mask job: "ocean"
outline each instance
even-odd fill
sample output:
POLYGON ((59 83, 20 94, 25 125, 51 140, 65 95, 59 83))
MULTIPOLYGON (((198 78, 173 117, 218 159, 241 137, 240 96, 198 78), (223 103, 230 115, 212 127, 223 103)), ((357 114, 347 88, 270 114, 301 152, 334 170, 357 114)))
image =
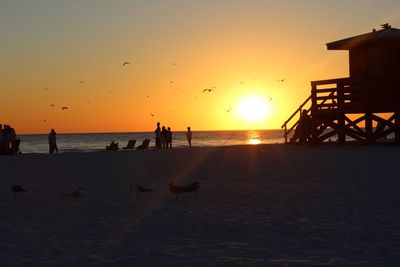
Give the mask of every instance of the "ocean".
MULTIPOLYGON (((109 145, 113 141, 119 143, 119 148, 125 147, 130 139, 137 139, 135 148, 146 138, 151 140, 150 144, 150 148, 154 147, 154 132, 126 132, 124 133, 95 133, 73 134, 57 134, 57 143, 60 153, 71 152, 92 152, 105 150, 106 145, 109 145)), ((250 144, 254 145, 261 144, 269 144, 284 143, 283 130, 248 130, 244 131, 192 131, 192 146, 200 147, 215 146, 224 146, 250 144)), ((49 149, 48 143, 47 134, 34 134, 24 135, 22 134, 17 136, 21 140, 20 149, 21 153, 48 153, 49 149)), ((178 148, 189 147, 184 132, 173 132, 173 148, 178 148)))

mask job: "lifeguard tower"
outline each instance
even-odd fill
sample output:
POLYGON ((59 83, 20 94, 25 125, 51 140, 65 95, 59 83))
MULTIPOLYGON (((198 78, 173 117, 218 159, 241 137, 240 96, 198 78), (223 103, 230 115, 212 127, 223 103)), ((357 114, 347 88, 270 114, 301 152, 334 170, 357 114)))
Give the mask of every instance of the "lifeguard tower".
POLYGON ((369 144, 384 139, 396 144, 400 144, 400 30, 393 28, 388 24, 384 24, 380 30, 373 30, 372 32, 332 42, 327 44, 328 50, 349 50, 349 63, 350 77, 316 81, 311 81, 311 94, 282 126, 286 143, 298 143, 300 139, 293 134, 296 127, 301 127, 301 119, 297 120, 302 111, 308 115, 308 130, 303 132, 307 136, 302 139, 311 144, 320 144, 332 138, 340 144, 348 142, 355 142, 363 144, 369 144))

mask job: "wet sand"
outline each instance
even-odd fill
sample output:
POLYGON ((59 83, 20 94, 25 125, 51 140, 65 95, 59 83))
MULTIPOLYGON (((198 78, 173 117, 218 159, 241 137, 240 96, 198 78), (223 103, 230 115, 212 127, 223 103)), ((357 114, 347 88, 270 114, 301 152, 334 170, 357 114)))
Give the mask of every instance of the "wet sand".
POLYGON ((276 145, 260 145, 205 148, 83 153, 67 153, 55 155, 25 154, 12 157, 0 156, 0 184, 0 255, 2 266, 397 266, 400 262, 400 148, 385 146, 347 147, 311 147, 276 145), (201 178, 198 196, 194 194, 179 195, 178 200, 167 190, 170 180, 178 185, 188 184, 201 178), (156 192, 138 195, 130 190, 129 185, 135 183, 151 188, 156 192), (9 190, 12 184, 19 184, 28 189, 27 193, 15 194, 9 190), (80 187, 85 187, 86 191, 82 197, 75 198, 64 196, 80 187))

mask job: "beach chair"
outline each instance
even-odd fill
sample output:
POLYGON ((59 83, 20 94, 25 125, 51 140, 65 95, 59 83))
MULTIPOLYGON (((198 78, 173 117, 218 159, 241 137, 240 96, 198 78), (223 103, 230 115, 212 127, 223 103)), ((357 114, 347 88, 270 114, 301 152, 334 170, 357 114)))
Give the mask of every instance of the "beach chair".
POLYGON ((135 143, 136 145, 136 140, 131 140, 133 139, 129 140, 127 146, 125 147, 122 148, 124 149, 134 149, 135 143))
POLYGON ((119 143, 110 142, 112 143, 108 146, 106 146, 106 150, 113 151, 115 151, 119 149, 118 144, 119 143))
POLYGON ((143 150, 148 148, 150 143, 150 139, 147 139, 143 140, 142 144, 137 147, 138 148, 136 149, 143 150))

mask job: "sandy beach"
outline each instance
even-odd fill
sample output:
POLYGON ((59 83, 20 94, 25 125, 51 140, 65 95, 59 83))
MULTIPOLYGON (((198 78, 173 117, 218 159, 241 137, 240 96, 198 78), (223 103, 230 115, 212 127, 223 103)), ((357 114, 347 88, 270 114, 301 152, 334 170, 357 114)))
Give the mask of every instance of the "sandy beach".
POLYGON ((276 145, 210 147, 186 149, 76 153, 67 153, 54 155, 28 154, 1 157, 0 202, 0 257, 2 266, 398 266, 400 262, 400 181, 399 170, 400 148, 391 146, 343 147, 330 146, 312 147, 276 145), (168 190, 168 182, 183 186, 201 178, 198 196, 191 194, 180 195, 177 200, 168 190), (151 188, 156 192, 138 195, 130 190, 129 185, 136 183, 151 188), (9 189, 13 184, 19 184, 30 191, 14 195, 9 189), (79 198, 64 196, 84 186, 87 191, 79 198))

